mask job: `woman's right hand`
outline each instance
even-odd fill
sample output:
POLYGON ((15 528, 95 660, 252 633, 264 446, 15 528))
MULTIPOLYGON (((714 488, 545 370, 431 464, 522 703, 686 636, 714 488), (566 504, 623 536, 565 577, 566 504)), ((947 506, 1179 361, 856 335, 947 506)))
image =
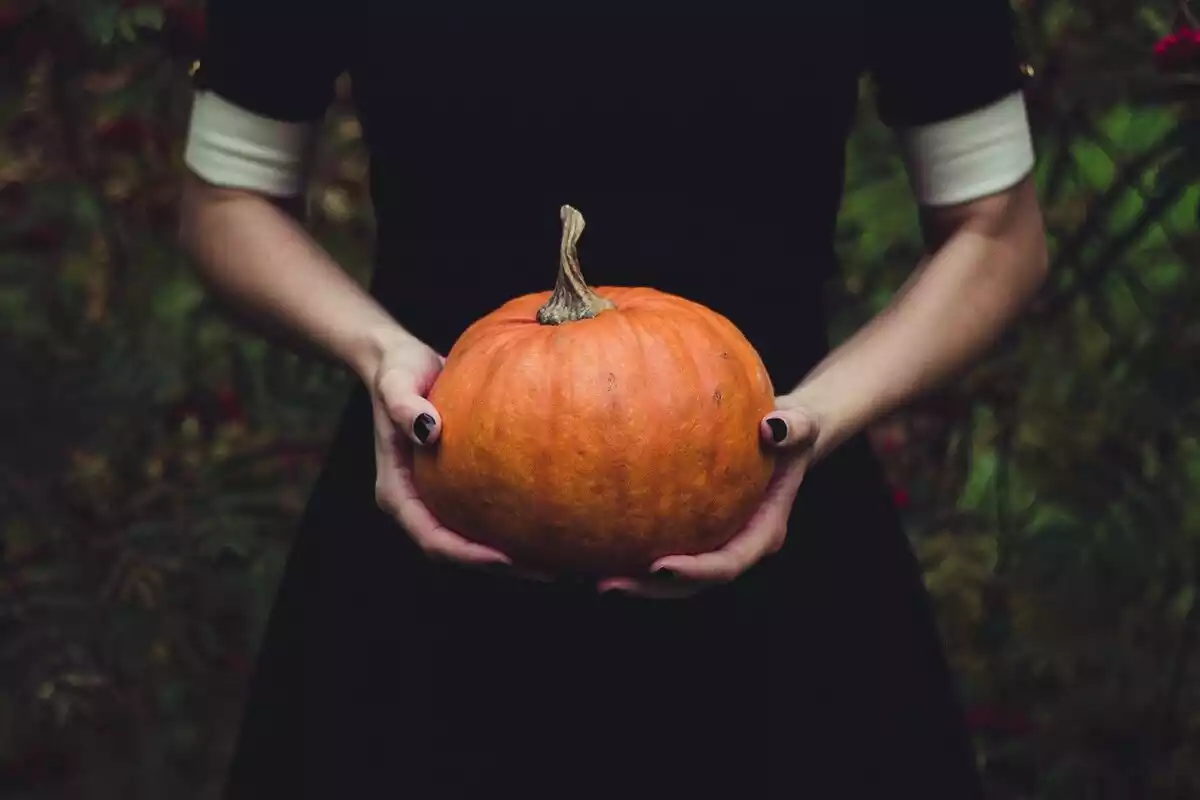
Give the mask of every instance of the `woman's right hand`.
POLYGON ((442 367, 444 359, 422 343, 410 339, 393 344, 385 349, 375 373, 367 381, 373 407, 377 461, 376 500, 381 509, 395 519, 426 555, 433 559, 482 568, 511 566, 510 559, 496 550, 470 541, 441 524, 419 498, 413 481, 411 449, 435 443, 441 431, 441 417, 426 397, 442 367))

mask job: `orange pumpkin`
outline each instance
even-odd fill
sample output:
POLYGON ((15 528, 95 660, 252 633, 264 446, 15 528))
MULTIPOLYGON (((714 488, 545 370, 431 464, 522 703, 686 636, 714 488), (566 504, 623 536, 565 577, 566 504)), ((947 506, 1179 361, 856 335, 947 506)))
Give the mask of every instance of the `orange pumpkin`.
POLYGON ((749 518, 763 498, 773 467, 772 455, 760 444, 759 422, 775 406, 772 385, 758 353, 730 320, 699 304, 649 288, 589 288, 583 280, 575 248, 585 222, 575 209, 564 205, 560 266, 555 291, 517 297, 472 325, 455 344, 429 396, 444 420, 440 441, 415 453, 414 480, 422 499, 444 524, 468 537, 501 550, 520 563, 558 572, 611 575, 641 573, 661 555, 704 552, 722 546, 749 518))

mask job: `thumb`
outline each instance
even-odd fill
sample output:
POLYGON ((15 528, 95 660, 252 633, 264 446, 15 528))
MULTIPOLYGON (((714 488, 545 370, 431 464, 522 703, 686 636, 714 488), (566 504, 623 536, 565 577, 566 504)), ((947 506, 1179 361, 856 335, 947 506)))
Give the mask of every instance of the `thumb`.
POLYGON ((789 449, 811 445, 817 436, 818 428, 813 418, 803 408, 788 408, 774 410, 764 418, 760 425, 760 433, 764 441, 776 448, 789 449))
POLYGON ((389 417, 401 432, 419 446, 433 444, 440 435, 442 424, 440 415, 432 404, 415 390, 415 383, 398 370, 385 375, 379 380, 378 387, 379 400, 389 417))

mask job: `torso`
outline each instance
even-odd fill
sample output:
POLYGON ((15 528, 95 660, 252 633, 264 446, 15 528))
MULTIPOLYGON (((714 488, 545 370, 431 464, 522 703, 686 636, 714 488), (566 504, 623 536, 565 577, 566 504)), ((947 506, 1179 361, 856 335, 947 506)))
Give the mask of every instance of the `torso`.
MULTIPOLYGON (((266 773, 323 797, 387 794, 420 797, 795 797, 870 796, 977 797, 971 758, 916 570, 881 476, 861 439, 844 445, 807 478, 794 507, 787 546, 741 579, 683 603, 639 601, 568 584, 544 586, 429 562, 375 505, 372 414, 362 389, 354 395, 309 509, 268 636, 238 766, 245 797, 261 797, 250 776, 266 773)), ((856 16, 861 0, 813 10, 807 19, 762 18, 739 6, 738 19, 703 19, 700 3, 669 19, 661 1, 629 13, 597 8, 470 10, 438 4, 374 3, 353 32, 352 83, 369 150, 379 241, 374 293, 405 326, 444 354, 471 322, 516 295, 551 289, 557 267, 560 204, 571 203, 588 218, 579 253, 588 279, 596 285, 647 285, 693 299, 727 315, 760 351, 778 392, 791 388, 826 351, 821 284, 830 275, 845 142, 852 124, 864 44, 856 16)))
POLYGON ((483 12, 430 14, 373 8, 363 22, 368 33, 350 74, 371 157, 373 195, 379 223, 377 295, 418 334, 445 352, 468 323, 515 295, 552 288, 556 263, 560 204, 579 207, 589 222, 580 247, 586 275, 593 284, 648 285, 694 299, 728 315, 759 348, 777 384, 796 381, 821 348, 819 296, 833 265, 832 240, 841 187, 844 143, 854 116, 860 67, 850 14, 821 13, 821 21, 688 18, 685 24, 643 11, 639 18, 572 9, 569 22, 540 12, 536 25, 507 10, 501 22, 483 12), (813 322, 797 343, 796 320, 813 322))

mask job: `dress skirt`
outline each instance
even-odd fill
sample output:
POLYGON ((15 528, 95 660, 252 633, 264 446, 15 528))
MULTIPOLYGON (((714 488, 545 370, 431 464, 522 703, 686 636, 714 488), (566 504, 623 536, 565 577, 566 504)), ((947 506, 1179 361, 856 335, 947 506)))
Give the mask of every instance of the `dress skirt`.
POLYGON ((300 528, 261 648, 226 798, 513 798, 571 800, 602 798, 972 798, 981 796, 972 750, 920 575, 879 470, 864 440, 853 440, 812 470, 797 498, 785 548, 738 580, 688 600, 648 600, 597 594, 592 586, 533 583, 429 562, 373 501, 374 461, 368 397, 355 392, 300 528))

